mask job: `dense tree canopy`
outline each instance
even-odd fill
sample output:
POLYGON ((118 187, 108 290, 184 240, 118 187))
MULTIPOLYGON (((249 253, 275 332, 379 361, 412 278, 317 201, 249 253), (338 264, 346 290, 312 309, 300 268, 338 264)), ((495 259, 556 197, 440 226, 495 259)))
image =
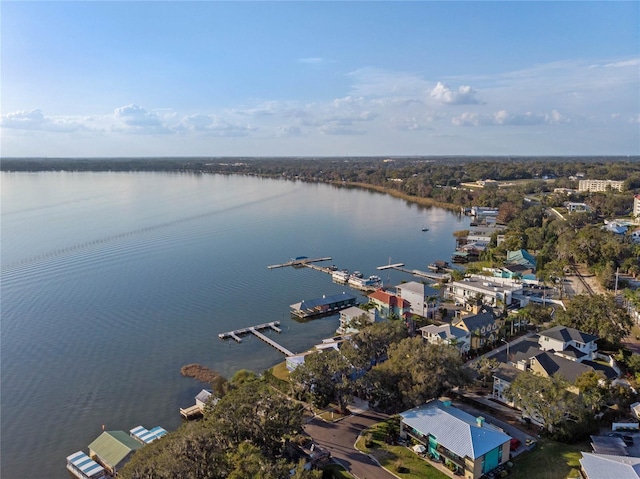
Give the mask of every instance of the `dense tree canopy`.
POLYGON ((463 368, 462 360, 458 350, 454 346, 425 344, 421 337, 405 338, 398 343, 389 346, 389 360, 375 367, 365 376, 365 380, 374 401, 383 409, 392 410, 404 409, 416 406, 450 391, 454 386, 462 386, 467 382, 468 378, 463 368))
POLYGON ((633 323, 627 311, 617 303, 613 295, 576 295, 568 303, 565 310, 558 310, 556 314, 557 323, 566 326, 572 327, 586 333, 595 335, 602 339, 610 347, 618 348, 622 339, 629 334, 633 323))
MULTIPOLYGON (((241 374, 243 380, 229 391, 218 403, 207 407, 203 421, 186 423, 179 429, 137 451, 121 473, 124 479, 169 478, 203 479, 258 478, 281 479, 288 476, 289 472, 295 465, 287 461, 284 456, 286 440, 301 430, 302 420, 302 409, 299 404, 285 399, 260 380, 247 380, 247 374, 241 374)), ((301 479, 316 479, 318 474, 300 470, 297 477, 301 479)))

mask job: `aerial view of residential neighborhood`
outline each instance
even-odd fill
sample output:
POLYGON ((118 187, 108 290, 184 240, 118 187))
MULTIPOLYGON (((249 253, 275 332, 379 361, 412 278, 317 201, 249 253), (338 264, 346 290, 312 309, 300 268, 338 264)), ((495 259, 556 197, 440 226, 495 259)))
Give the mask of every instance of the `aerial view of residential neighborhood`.
MULTIPOLYGON (((244 159, 231 166, 226 159, 130 160, 154 171, 189 170, 207 174, 237 174, 260 175, 288 181, 375 190, 414 204, 438 205, 468 219, 469 228, 438 240, 450 244, 450 256, 416 269, 391 261, 370 276, 329 265, 331 258, 298 257, 267 268, 310 269, 348 287, 343 293, 309 298, 290 305, 291 318, 301 321, 323 321, 340 316, 336 332, 302 354, 289 351, 270 332, 282 332, 279 320, 219 333, 219 340, 234 344, 253 334, 283 354, 286 360, 263 373, 241 370, 229 380, 205 366, 190 364, 182 372, 204 384, 193 405, 181 409, 183 427, 169 433, 161 427, 103 432, 84 450, 67 456, 67 469, 80 478, 98 479, 116 473, 122 477, 209 477, 189 472, 210 463, 217 468, 233 468, 250 457, 256 467, 269 467, 273 478, 284 468, 295 477, 409 477, 448 478, 545 477, 636 478, 640 465, 639 397, 640 375, 639 281, 640 215, 640 162, 627 158, 501 159, 370 158, 336 162, 331 159, 244 159), (435 187, 429 196, 411 193, 412 184, 433 177, 449 177, 449 187, 435 187), (394 285, 381 280, 388 269, 405 273, 408 278, 394 285), (593 177, 595 170, 624 180, 593 177), (228 457, 229 447, 238 447, 238 456, 228 457), (544 461, 542 476, 533 474, 544 461), (500 168, 501 176, 487 176, 500 168)), ((129 168, 121 160, 97 162, 54 160, 57 169, 129 168)), ((43 166, 42 160, 7 160, 2 168, 36 170, 43 166)))

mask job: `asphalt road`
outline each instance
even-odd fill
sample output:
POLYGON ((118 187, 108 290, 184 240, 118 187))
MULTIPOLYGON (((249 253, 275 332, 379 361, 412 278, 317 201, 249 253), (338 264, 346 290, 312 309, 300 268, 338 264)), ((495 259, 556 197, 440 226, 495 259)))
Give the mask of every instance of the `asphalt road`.
POLYGON ((356 439, 361 432, 376 423, 383 421, 388 416, 370 411, 366 411, 357 415, 353 415, 333 423, 326 422, 318 418, 311 419, 304 427, 305 432, 320 446, 329 450, 333 458, 339 461, 348 471, 359 479, 398 479, 380 466, 367 455, 356 450, 354 446, 356 439))

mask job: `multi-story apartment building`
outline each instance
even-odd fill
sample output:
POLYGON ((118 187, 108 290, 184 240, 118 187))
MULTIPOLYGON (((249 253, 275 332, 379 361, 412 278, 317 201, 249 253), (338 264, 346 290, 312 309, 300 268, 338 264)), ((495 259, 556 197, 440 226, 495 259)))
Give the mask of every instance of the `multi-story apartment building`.
POLYGON ((624 182, 623 181, 605 180, 579 180, 579 186, 578 191, 583 192, 587 191, 590 192, 605 192, 609 188, 615 190, 622 191, 624 182))

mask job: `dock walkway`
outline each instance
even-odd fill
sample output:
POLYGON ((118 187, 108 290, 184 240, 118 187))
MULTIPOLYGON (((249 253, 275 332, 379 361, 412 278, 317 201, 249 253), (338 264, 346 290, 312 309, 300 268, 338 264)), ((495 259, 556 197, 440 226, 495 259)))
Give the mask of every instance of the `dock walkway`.
POLYGON ((219 339, 224 340, 230 338, 241 344, 242 340, 241 335, 248 334, 252 334, 271 346, 288 357, 296 355, 290 351, 271 339, 260 332, 259 330, 266 329, 271 329, 279 333, 281 332, 281 328, 279 328, 280 323, 278 320, 273 322, 265 323, 222 333, 218 335, 219 339))

